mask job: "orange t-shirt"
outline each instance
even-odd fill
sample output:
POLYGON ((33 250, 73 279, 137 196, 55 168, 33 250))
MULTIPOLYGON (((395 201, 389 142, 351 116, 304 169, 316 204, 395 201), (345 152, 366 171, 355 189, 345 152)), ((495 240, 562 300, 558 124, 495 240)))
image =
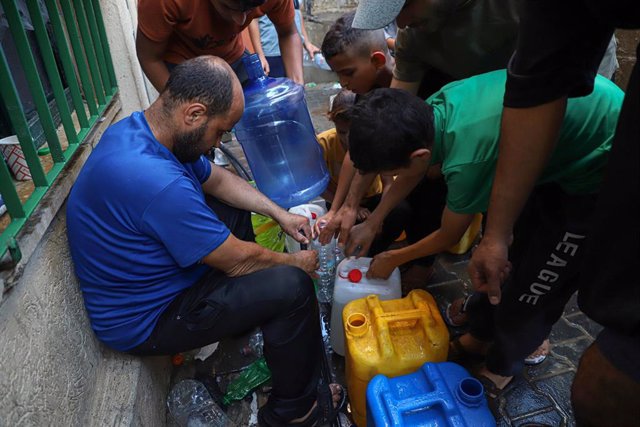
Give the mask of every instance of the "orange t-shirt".
POLYGON ((230 63, 237 61, 243 54, 245 47, 240 33, 254 19, 266 14, 275 26, 291 24, 294 18, 294 8, 292 0, 268 0, 259 7, 255 8, 248 13, 245 23, 241 26, 222 18, 217 12, 210 0, 138 0, 138 30, 151 40, 157 42, 168 42, 164 58, 166 62, 178 64, 188 59, 202 55, 213 55, 221 58, 230 63))

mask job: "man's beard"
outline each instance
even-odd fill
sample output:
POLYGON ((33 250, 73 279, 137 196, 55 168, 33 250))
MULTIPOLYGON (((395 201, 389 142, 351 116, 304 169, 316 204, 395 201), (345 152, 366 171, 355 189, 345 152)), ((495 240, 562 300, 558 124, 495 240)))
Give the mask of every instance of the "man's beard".
POLYGON ((206 124, 204 124, 195 130, 178 134, 173 137, 173 153, 178 160, 182 163, 191 163, 196 161, 200 156, 208 151, 207 145, 203 138, 206 131, 206 124))

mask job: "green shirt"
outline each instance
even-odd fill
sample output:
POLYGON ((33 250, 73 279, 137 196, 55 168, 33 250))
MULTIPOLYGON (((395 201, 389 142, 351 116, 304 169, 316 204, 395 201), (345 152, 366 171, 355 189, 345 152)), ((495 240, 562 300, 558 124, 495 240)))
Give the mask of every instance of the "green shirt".
MULTIPOLYGON (((448 84, 426 101, 433 106, 435 135, 431 164, 441 163, 448 189, 447 207, 454 212, 470 214, 487 211, 497 161, 502 107, 506 77, 506 70, 499 70, 448 84)), ((603 77, 597 76, 592 94, 586 97, 569 99, 567 109, 557 145, 537 184, 556 182, 567 194, 585 194, 597 192, 602 181, 624 94, 615 84, 603 77)))

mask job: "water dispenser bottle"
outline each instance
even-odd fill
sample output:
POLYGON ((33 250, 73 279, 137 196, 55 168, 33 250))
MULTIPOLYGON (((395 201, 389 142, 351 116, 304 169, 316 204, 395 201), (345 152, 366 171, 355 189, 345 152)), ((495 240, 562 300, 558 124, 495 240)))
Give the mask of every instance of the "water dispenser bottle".
POLYGON ((321 148, 317 141, 305 99, 303 87, 287 79, 281 78, 270 78, 265 75, 256 54, 242 58, 249 78, 244 87, 245 111, 235 128, 236 136, 243 149, 259 190, 281 207, 286 208, 305 203, 322 194, 329 181, 329 175, 323 157, 321 148))

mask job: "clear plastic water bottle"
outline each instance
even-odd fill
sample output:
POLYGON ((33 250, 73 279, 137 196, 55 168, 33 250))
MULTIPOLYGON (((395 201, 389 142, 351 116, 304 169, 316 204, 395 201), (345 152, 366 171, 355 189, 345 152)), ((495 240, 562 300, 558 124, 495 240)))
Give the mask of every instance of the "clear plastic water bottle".
POLYGON ((346 257, 342 248, 341 248, 336 244, 335 249, 334 247, 335 264, 336 268, 346 257))
POLYGON ((241 352, 243 356, 251 356, 262 357, 263 353, 263 347, 264 343, 261 329, 257 328, 257 329, 253 331, 248 340, 247 345, 242 348, 241 352))
POLYGON ((199 426, 218 427, 230 427, 234 426, 233 422, 229 419, 225 413, 214 401, 203 383, 199 381, 191 379, 187 379, 179 382, 173 387, 167 399, 167 405, 171 415, 180 427, 195 427, 199 426))
POLYGON ((324 56, 321 52, 316 52, 314 55, 314 62, 318 68, 328 71, 332 71, 326 60, 324 56))
MULTIPOLYGON (((335 275, 335 241, 333 238, 332 241, 325 245, 321 245, 317 239, 313 243, 313 249, 318 250, 319 268, 317 271, 318 276, 317 287, 317 297, 319 302, 326 303, 330 303, 332 298, 335 275)), ((323 221, 318 224, 320 231, 326 226, 326 222, 323 221)))

